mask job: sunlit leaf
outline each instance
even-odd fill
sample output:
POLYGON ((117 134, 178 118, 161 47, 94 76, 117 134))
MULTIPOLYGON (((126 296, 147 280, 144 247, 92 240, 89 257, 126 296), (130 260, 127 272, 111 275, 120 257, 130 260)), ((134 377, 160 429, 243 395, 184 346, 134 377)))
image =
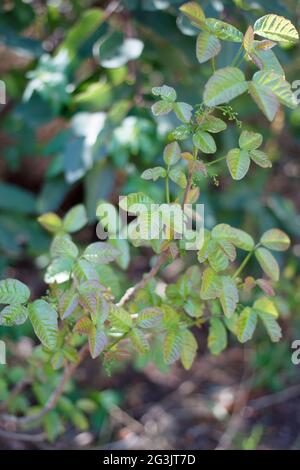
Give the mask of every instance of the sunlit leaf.
POLYGON ((213 35, 206 31, 203 31, 198 35, 196 43, 196 56, 199 62, 199 63, 203 63, 209 60, 218 55, 221 50, 221 44, 219 40, 213 35))
POLYGON ((269 14, 260 18, 255 22, 254 27, 254 33, 265 38, 287 44, 294 43, 298 42, 299 38, 298 32, 291 22, 287 19, 281 16, 274 14, 269 14))
POLYGON ((260 265, 262 269, 272 280, 276 282, 279 280, 280 274, 278 263, 272 254, 268 249, 260 247, 255 250, 255 254, 256 258, 260 265))
POLYGON ((231 175, 234 180, 241 180, 247 173, 249 169, 250 165, 250 160, 249 153, 245 150, 243 150, 236 148, 229 151, 226 157, 227 164, 231 175))
POLYGON ((221 104, 226 103, 245 92, 247 89, 247 83, 244 75, 242 71, 237 68, 231 67, 226 67, 216 71, 208 81, 205 86, 203 98, 204 98, 204 103, 208 106, 215 106, 221 104))

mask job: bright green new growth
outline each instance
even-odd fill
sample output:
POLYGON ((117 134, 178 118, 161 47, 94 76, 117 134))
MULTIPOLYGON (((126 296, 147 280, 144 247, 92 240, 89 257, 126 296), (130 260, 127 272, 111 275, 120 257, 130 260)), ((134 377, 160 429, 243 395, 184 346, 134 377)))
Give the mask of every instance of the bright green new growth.
MULTIPOLYGON (((110 263, 116 262, 123 270, 129 265, 129 245, 127 240, 111 240, 94 243, 83 249, 75 244, 70 235, 86 226, 87 219, 84 207, 80 205, 70 210, 63 219, 52 213, 43 214, 38 221, 54 235, 50 250, 51 261, 44 276, 50 290, 43 299, 31 302, 29 289, 21 282, 11 279, 0 281, 0 303, 5 305, 0 314, 0 325, 9 326, 22 324, 29 318, 36 335, 43 347, 44 361, 56 369, 80 363, 83 355, 80 351, 88 349, 93 358, 100 357, 107 369, 118 356, 118 345, 126 339, 122 347, 144 355, 150 355, 153 339, 159 341, 166 365, 180 359, 185 368, 190 368, 197 353, 197 341, 191 329, 209 323, 208 346, 212 354, 218 354, 226 348, 229 331, 242 343, 251 339, 259 322, 264 326, 272 342, 279 341, 281 334, 275 302, 269 297, 273 294, 272 283, 279 281, 279 266, 272 252, 288 250, 290 243, 288 236, 279 229, 268 230, 257 241, 244 231, 224 223, 216 225, 211 231, 205 230, 204 244, 195 257, 195 266, 190 267, 175 283, 167 286, 163 294, 156 292, 155 277, 162 266, 180 256, 184 259, 186 240, 177 241, 174 235, 181 229, 175 223, 167 225, 168 238, 161 240, 145 240, 143 234, 131 241, 134 246, 151 246, 157 258, 153 268, 140 282, 121 297, 116 288, 117 281, 110 263), (256 261, 267 279, 255 279, 244 274, 249 259, 256 261), (243 305, 243 293, 250 290, 254 293, 253 305, 243 305), (245 253, 243 262, 237 267, 237 251, 245 253)), ((298 40, 298 34, 290 21, 275 15, 267 15, 259 19, 244 34, 233 26, 213 18, 207 18, 198 3, 190 2, 181 7, 181 11, 199 30, 196 46, 196 56, 200 63, 212 59, 214 71, 204 87, 202 104, 194 106, 177 100, 177 92, 167 85, 153 88, 153 95, 158 99, 152 106, 153 115, 159 116, 174 112, 181 124, 171 132, 163 154, 163 165, 145 170, 141 178, 152 181, 165 179, 165 204, 177 204, 179 211, 185 203, 196 203, 198 199, 197 172, 208 177, 210 166, 225 159, 232 179, 238 181, 245 177, 252 162, 265 169, 272 166, 267 154, 262 150, 263 138, 259 133, 242 128, 236 147, 211 161, 211 155, 218 152, 214 134, 226 131, 228 121, 242 127, 237 115, 228 102, 247 92, 268 119, 273 120, 281 104, 291 108, 296 106, 295 98, 272 49, 277 43, 292 44, 298 40), (222 47, 222 40, 241 43, 240 52, 227 67, 215 70, 215 60, 222 47), (259 70, 249 77, 236 65, 241 60, 253 62, 259 70), (177 188, 177 199, 171 200, 170 183, 177 188)), ((131 193, 121 201, 120 208, 131 213, 135 204, 143 203, 146 209, 130 224, 129 234, 135 234, 138 222, 146 223, 150 216, 148 209, 153 201, 144 193, 131 193)))

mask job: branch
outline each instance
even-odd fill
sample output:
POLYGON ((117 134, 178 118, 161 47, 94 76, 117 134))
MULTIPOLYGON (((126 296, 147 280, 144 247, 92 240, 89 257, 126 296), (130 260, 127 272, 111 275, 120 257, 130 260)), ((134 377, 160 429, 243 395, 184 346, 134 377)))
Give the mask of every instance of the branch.
POLYGON ((88 352, 88 346, 87 344, 80 350, 77 362, 71 364, 66 367, 63 374, 58 386, 50 396, 47 402, 43 408, 38 412, 32 415, 27 416, 19 418, 15 416, 11 415, 2 415, 1 419, 5 428, 8 429, 15 430, 18 428, 23 427, 35 421, 39 420, 51 411, 56 405, 59 398, 62 394, 64 390, 66 384, 86 356, 88 352))

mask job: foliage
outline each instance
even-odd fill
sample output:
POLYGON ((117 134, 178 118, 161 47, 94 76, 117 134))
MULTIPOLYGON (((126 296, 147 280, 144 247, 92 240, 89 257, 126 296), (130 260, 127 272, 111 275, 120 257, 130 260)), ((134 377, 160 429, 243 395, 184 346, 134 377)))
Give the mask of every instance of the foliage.
MULTIPOLYGON (((140 114, 133 99, 124 68, 142 55, 144 45, 139 39, 114 32, 103 11, 88 11, 72 28, 54 55, 38 55, 36 68, 28 72, 29 82, 24 90, 23 107, 37 99, 41 111, 45 101, 51 102, 51 118, 70 113, 73 101, 78 111, 72 116, 70 129, 60 131, 44 151, 61 157, 53 160, 49 178, 36 203, 26 192, 21 213, 38 216, 38 223, 51 234, 52 238, 44 280, 49 289, 41 299, 31 301, 29 288, 23 282, 10 278, 0 281, 0 326, 19 326, 29 321, 40 344, 36 346, 30 366, 41 365, 40 379, 50 370, 51 384, 56 387, 61 370, 67 371, 79 365, 87 348, 93 359, 99 358, 108 372, 119 359, 121 348, 143 357, 150 353, 154 341, 158 341, 166 366, 180 360, 184 368, 190 369, 197 354, 197 330, 208 324, 208 347, 213 355, 220 354, 227 346, 230 335, 242 344, 251 339, 260 323, 273 343, 279 341, 282 335, 273 287, 279 280, 280 266, 273 253, 287 250, 290 245, 289 236, 279 228, 268 228, 258 238, 228 223, 214 223, 205 229, 203 244, 195 255, 187 250, 182 228, 175 219, 168 220, 170 206, 183 214, 185 203, 196 204, 199 197, 199 182, 215 181, 214 165, 225 160, 232 180, 239 181, 246 177, 252 163, 265 170, 273 166, 266 149, 262 150, 263 135, 249 128, 240 117, 238 106, 230 103, 245 94, 269 121, 273 121, 281 105, 294 110, 296 98, 272 49, 277 45, 291 46, 298 41, 298 33, 290 21, 278 15, 264 15, 243 33, 234 25, 206 15, 197 2, 188 2, 180 7, 180 21, 197 32, 196 59, 201 65, 211 60, 212 72, 202 85, 202 102, 192 104, 177 100, 181 91, 164 84, 151 88, 155 100, 151 107, 154 116, 175 123, 168 133, 168 143, 163 147, 157 124, 150 116, 140 114), (119 203, 119 208, 134 217, 128 228, 129 240, 115 239, 102 213, 102 199, 109 196, 101 187, 110 176, 111 164, 107 154, 118 168, 140 153, 142 183, 127 182, 126 195, 119 203), (134 248, 149 246, 154 254, 152 269, 138 284, 124 293, 120 294, 119 271, 127 269, 130 261, 129 241, 134 248), (63 176, 71 186, 85 177, 86 204, 77 204, 62 217, 55 212, 68 189, 63 179, 55 204, 46 196, 63 176), (92 38, 94 58, 104 70, 106 81, 94 83, 88 77, 75 85, 79 57, 87 58, 92 38), (187 270, 161 292, 155 279, 160 268, 178 258, 193 260, 187 270), (95 215, 106 230, 109 238, 85 246, 77 235, 95 215), (163 224, 155 228, 159 239, 146 238, 155 202, 163 203, 161 214, 163 224), (219 136, 231 132, 234 127, 239 136, 225 154, 219 157, 219 136), (216 59, 228 42, 239 45, 225 65, 216 69, 216 59), (245 275, 246 266, 254 259, 266 278, 245 275), (148 167, 154 159, 152 152, 162 154, 158 166, 148 167), (94 113, 94 101, 106 103, 94 113), (116 103, 112 97, 119 93, 121 97, 116 103), (246 67, 251 62, 258 72, 246 67)), ((73 414, 74 406, 63 394, 54 403, 81 429, 86 429, 85 413, 73 414)), ((50 439, 64 430, 55 411, 51 410, 42 421, 50 439)), ((35 394, 41 408, 47 402, 42 385, 37 382, 35 394)), ((19 190, 3 185, 0 191, 11 195, 10 205, 19 190)), ((96 406, 92 400, 80 403, 84 411, 96 406)), ((27 413, 27 404, 22 404, 11 412, 27 413)), ((197 219, 194 208, 190 217, 197 219)), ((31 372, 38 379, 38 372, 31 372)))

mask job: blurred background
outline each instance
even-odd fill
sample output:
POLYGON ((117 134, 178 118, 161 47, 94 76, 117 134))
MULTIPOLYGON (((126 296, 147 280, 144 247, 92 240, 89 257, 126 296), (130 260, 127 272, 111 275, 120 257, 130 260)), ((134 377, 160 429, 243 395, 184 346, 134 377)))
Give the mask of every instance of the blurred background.
MULTIPOLYGON (((100 198, 116 203, 120 194, 142 190, 157 200, 161 199, 164 188, 140 179, 141 172, 148 167, 160 164, 168 132, 177 124, 171 115, 156 120, 150 113, 152 87, 165 83, 176 88, 180 100, 193 104, 202 102, 203 86, 211 73, 211 64, 198 64, 195 55, 196 30, 179 13, 178 7, 185 2, 174 0, 131 0, 115 1, 69 0, 2 0, 0 7, 0 77, 6 88, 6 102, 0 106, 0 278, 15 277, 27 283, 36 297, 43 295, 46 288, 43 278, 50 238, 37 222, 37 216, 51 210, 62 215, 77 203, 85 203, 90 225, 76 237, 82 245, 95 240, 95 207, 100 198)), ((178 365, 167 368, 163 364, 159 350, 137 362, 126 358, 108 375, 99 362, 90 361, 78 371, 76 383, 71 384, 56 410, 45 419, 43 433, 34 441, 8 439, 0 433, 0 448, 19 448, 201 449, 212 448, 262 449, 300 449, 300 365, 292 365, 292 341, 300 338, 300 214, 300 106, 294 110, 281 110, 271 125, 247 96, 243 95, 234 102, 240 119, 263 134, 265 148, 273 163, 273 169, 263 170, 254 166, 243 182, 232 182, 224 163, 215 166, 210 178, 198 177, 207 228, 223 221, 245 230, 257 237, 270 227, 281 227, 292 239, 292 250, 277 257, 283 269, 276 300, 280 310, 283 341, 273 346, 263 332, 258 332, 249 346, 240 346, 231 338, 229 347, 216 358, 207 351, 205 327, 198 335, 200 350, 192 369, 187 372, 178 365)), ((204 0, 200 2, 207 16, 234 23, 242 32, 260 16, 271 12, 288 17, 300 31, 300 4, 298 0, 204 0)), ((29 325, 13 330, 0 327, 0 336, 16 347, 9 367, 0 367, 0 397, 4 399, 12 386, 24 378, 26 361, 31 354, 33 337, 29 325)), ((132 249, 130 265, 126 271, 105 267, 104 275, 118 296, 148 269, 150 254, 148 249, 132 249)), ((276 48, 289 82, 300 79, 300 46, 289 48, 276 48)), ((237 132, 233 125, 218 138, 220 156, 236 145, 237 132)), ((43 403, 57 377, 49 368, 47 380, 34 388, 35 398, 43 403)), ((236 44, 224 42, 216 67, 224 67, 235 52, 236 44)), ((28 395, 19 393, 11 405, 11 412, 22 413, 29 407, 28 395)), ((174 281, 177 273, 165 272, 165 279, 174 281)))

